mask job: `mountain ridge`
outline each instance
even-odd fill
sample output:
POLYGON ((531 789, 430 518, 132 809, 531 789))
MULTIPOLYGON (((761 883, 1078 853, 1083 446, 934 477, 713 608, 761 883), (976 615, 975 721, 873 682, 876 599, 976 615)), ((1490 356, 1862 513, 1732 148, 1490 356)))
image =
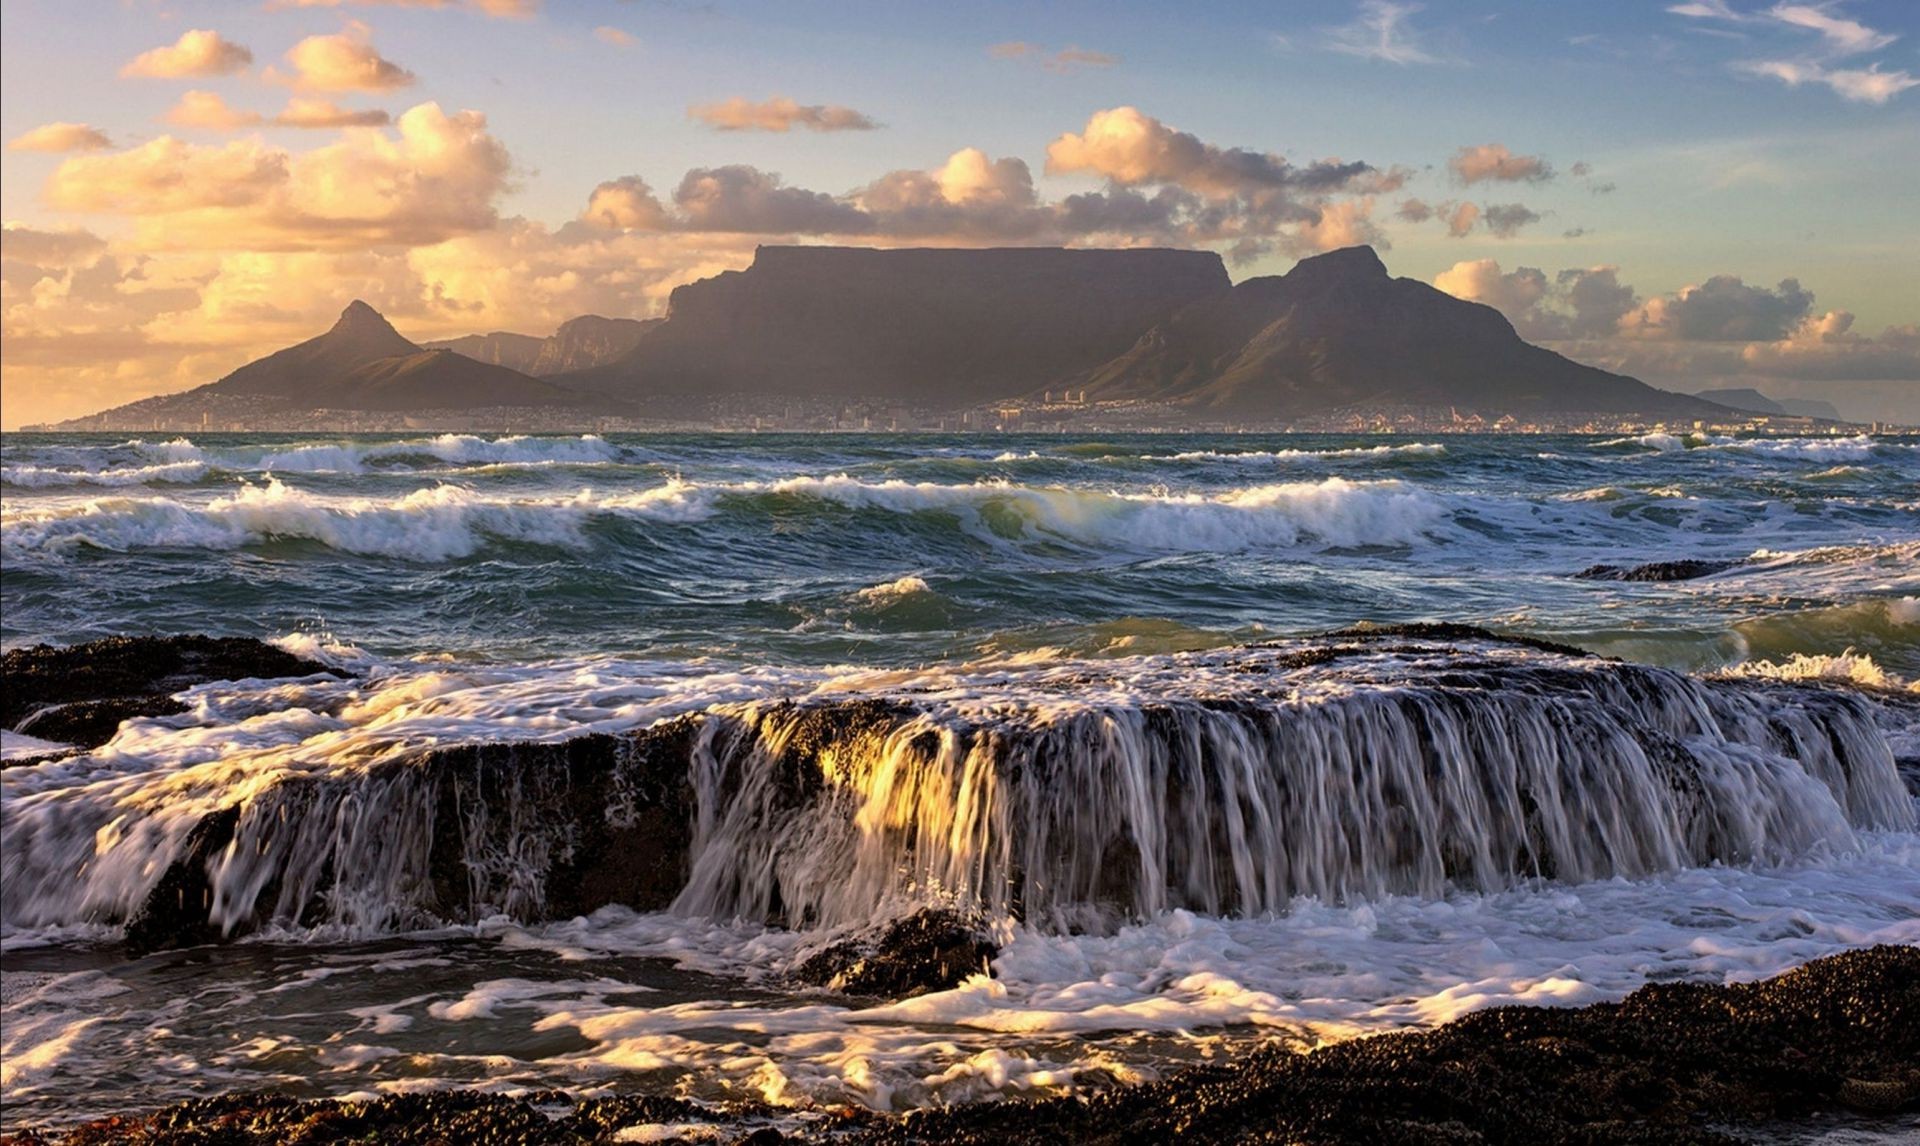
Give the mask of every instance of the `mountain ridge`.
POLYGON ((1508 320, 1492 307, 1455 298, 1419 280, 1392 277, 1371 247, 1358 246, 1309 257, 1283 275, 1246 279, 1224 295, 1195 302, 1144 333, 1125 353, 1065 383, 1083 388, 1090 401, 1162 402, 1218 417, 1281 418, 1363 406, 1427 406, 1510 413, 1585 413, 1702 416, 1725 415, 1727 408, 1577 363, 1521 339, 1508 320))

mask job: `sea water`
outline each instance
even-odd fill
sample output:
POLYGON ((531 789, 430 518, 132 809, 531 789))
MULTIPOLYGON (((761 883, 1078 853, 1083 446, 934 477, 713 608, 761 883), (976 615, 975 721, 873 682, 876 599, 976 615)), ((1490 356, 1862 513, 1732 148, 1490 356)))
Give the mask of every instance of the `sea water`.
MULTIPOLYGON (((103 749, 4 772, 4 1088, 7 1124, 88 1116, 249 1086, 317 1096, 459 1086, 749 1095, 807 1111, 844 1102, 882 1109, 1126 1083, 1272 1039, 1303 1047, 1512 1002, 1582 1005, 1666 979, 1746 980, 1855 945, 1920 941, 1920 842, 1906 761, 1920 756, 1907 696, 1920 668, 1920 438, 1864 435, 1760 439, 1657 433, 1639 437, 1023 436, 8 436, 3 444, 0 633, 8 647, 121 634, 198 632, 265 637, 355 675, 191 688, 183 715, 130 721, 103 749), (404 844, 424 805, 378 769, 445 745, 628 733, 686 715, 720 739, 687 763, 698 809, 691 880, 670 910, 553 918, 510 877, 546 862, 538 805, 515 811, 513 860, 458 919, 413 909, 406 847, 352 850, 337 825, 404 844), (1003 943, 989 975, 900 1003, 797 989, 785 973, 831 938, 924 903, 979 910, 1003 943), (125 959, 118 928, 207 812, 233 805, 257 849, 222 869, 228 911, 267 921, 234 945, 125 959), (794 703, 904 705, 899 724, 843 748, 833 800, 795 812, 757 785, 794 703), (1632 665, 1467 640, 1319 658, 1328 630, 1412 621, 1463 622, 1576 646, 1632 665), (256 897, 304 865, 336 880, 326 917, 273 916, 256 897), (1575 578, 1583 568, 1681 559, 1731 563, 1724 571, 1676 583, 1575 578)), ((45 749, 9 734, 10 756, 45 749)))

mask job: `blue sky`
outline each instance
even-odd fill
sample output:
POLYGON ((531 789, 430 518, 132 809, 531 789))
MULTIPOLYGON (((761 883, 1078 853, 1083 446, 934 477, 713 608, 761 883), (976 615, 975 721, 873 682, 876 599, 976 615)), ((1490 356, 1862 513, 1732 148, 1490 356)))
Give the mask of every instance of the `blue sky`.
MULTIPOLYGON (((38 406, 60 385, 81 405, 112 389, 171 388, 283 337, 336 303, 321 286, 378 287, 401 328, 427 336, 473 325, 551 326, 569 306, 656 311, 672 281, 745 261, 753 241, 986 242, 996 230, 894 232, 868 201, 888 172, 935 172, 963 148, 1024 164, 1033 207, 1120 185, 1230 203, 1240 220, 1229 232, 1183 220, 1154 230, 1063 234, 1023 222, 1016 241, 1185 242, 1235 252, 1234 275, 1283 272, 1300 253, 1358 236, 1381 246, 1393 272, 1431 281, 1465 262, 1558 272, 1608 265, 1646 301, 1729 275, 1766 290, 1791 277, 1813 295, 1801 318, 1844 310, 1855 338, 1920 319, 1920 231, 1913 204, 1920 170, 1920 5, 1889 0, 1793 5, 1734 0, 1594 4, 1321 0, 1259 4, 913 4, 476 0, 87 3, 9 0, 0 12, 0 132, 8 141, 0 197, 23 265, 8 275, 8 328, 36 375, 10 377, 9 396, 38 406), (238 117, 272 118, 294 96, 395 116, 423 103, 484 114, 484 145, 507 158, 443 178, 471 202, 462 222, 441 227, 369 226, 367 204, 340 208, 354 225, 312 225, 326 156, 306 162, 303 225, 228 202, 186 204, 155 185, 221 181, 215 150, 242 147, 293 163, 344 138, 337 159, 371 186, 423 184, 369 137, 394 128, 290 129, 238 117), (1049 172, 1049 145, 1120 107, 1196 146, 1279 157, 1296 173, 1323 159, 1365 163, 1376 173, 1327 195, 1294 193, 1277 213, 1204 176, 1114 182, 1114 155, 1049 172), (147 266, 141 302, 122 317, 137 358, 85 363, 53 342, 106 329, 19 293, 76 271, 27 254, 34 231, 97 237, 92 258, 147 266), (706 239, 675 193, 687 171, 732 167, 855 204, 874 219, 855 237, 773 223, 706 239), (671 219, 647 244, 631 231, 592 258, 565 231, 602 183, 637 175, 671 219), (689 108, 776 98, 855 113, 880 126, 867 130, 718 131, 689 108), (404 84, 361 87, 304 73, 284 54, 306 37, 349 39, 413 78, 404 84), (197 28, 251 53, 246 65, 124 77, 130 61, 197 28), (551 284, 540 306, 487 294, 464 259, 497 260, 509 231, 529 277, 551 284), (316 288, 236 332, 234 298, 260 296, 263 259, 316 288), (1466 184, 1448 160, 1488 144, 1536 166, 1466 184), (216 128, 163 122, 185 91, 211 92, 236 121, 216 128), (200 294, 195 308, 157 312, 160 280, 200 294), (1307 235, 1296 221, 1332 207, 1346 222, 1307 235), (1483 211, 1499 204, 1526 209, 1497 231, 1483 211), (179 141, 163 172, 148 147, 163 136, 179 141), (1464 203, 1483 213, 1455 236, 1447 224, 1464 203), (527 251, 554 241, 568 247, 559 263, 527 251), (553 287, 561 266, 596 289, 553 287), (49 124, 96 133, 31 136, 49 124), (617 273, 621 258, 648 268, 644 277, 617 273), (622 296, 608 276, 644 284, 622 296)), ((1571 303, 1503 300, 1525 333, 1528 307, 1571 303)))

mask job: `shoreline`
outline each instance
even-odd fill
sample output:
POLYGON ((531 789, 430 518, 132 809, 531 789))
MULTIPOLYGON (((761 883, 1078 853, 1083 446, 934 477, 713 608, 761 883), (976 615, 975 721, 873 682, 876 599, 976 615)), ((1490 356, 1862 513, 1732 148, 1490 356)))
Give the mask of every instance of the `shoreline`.
POLYGON ((1362 1037, 1301 1053, 1265 1048, 1229 1065, 1188 1067, 1161 1079, 1078 1097, 1003 1100, 882 1115, 829 1107, 803 1112, 765 1107, 718 1107, 659 1097, 576 1098, 559 1091, 505 1096, 454 1089, 374 1099, 294 1099, 267 1093, 235 1093, 58 1129, 23 1128, 0 1136, 3 1146, 93 1146, 126 1140, 159 1146, 354 1141, 403 1144, 460 1141, 537 1144, 633 1141, 818 1142, 860 1146, 919 1143, 1210 1142, 1261 1140, 1315 1143, 1416 1142, 1746 1142, 1838 1129, 1892 1142, 1920 1121, 1920 947, 1878 946, 1818 959, 1774 978, 1746 984, 1649 983, 1619 1002, 1572 1008, 1503 1007, 1480 1011, 1431 1029, 1362 1037))

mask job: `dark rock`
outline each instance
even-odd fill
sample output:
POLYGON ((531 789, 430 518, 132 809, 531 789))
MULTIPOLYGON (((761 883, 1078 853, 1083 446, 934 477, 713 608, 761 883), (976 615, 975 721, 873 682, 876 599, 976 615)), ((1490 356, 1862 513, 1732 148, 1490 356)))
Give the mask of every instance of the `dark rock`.
POLYGON ((1656 562, 1627 567, 1598 563, 1572 575, 1575 579, 1630 582, 1670 582, 1690 580, 1712 575, 1740 566, 1745 562, 1738 560, 1711 560, 1683 559, 1674 561, 1656 562))
POLYGON ((334 673, 332 669, 255 639, 196 636, 170 637, 116 637, 65 647, 42 645, 8 651, 3 658, 4 696, 0 698, 0 725, 41 738, 94 747, 110 739, 124 719, 174 714, 186 708, 169 694, 207 681, 288 678, 334 673))
POLYGON ((223 929, 210 918, 213 896, 209 865, 231 844, 239 819, 239 808, 231 806, 206 816, 188 833, 185 857, 171 864, 135 915, 127 921, 123 932, 128 953, 136 957, 156 951, 196 946, 216 942, 225 937, 223 929))
POLYGON ((807 959, 794 973, 800 981, 841 990, 851 994, 903 998, 951 988, 986 969, 998 950, 979 921, 948 910, 928 908, 890 924, 877 933, 838 942, 807 959))
MULTIPOLYGON (((1275 1045, 1226 1064, 1188 1068, 1159 1081, 1078 1097, 989 1102, 808 1124, 788 1131, 787 1139, 859 1146, 1020 1146, 1045 1143, 1286 1142, 1329 1144, 1735 1143, 1764 1128, 1773 1141, 1798 1137, 1813 1116, 1846 1115, 1848 1128, 1894 1139, 1914 1127, 1920 1097, 1920 948, 1882 946, 1822 959, 1768 981, 1741 985, 1673 984, 1645 986, 1622 1002, 1575 1009, 1512 1007, 1479 1012, 1430 1031, 1389 1034, 1344 1042, 1301 1055, 1275 1045)), ((249 1093, 192 1101, 140 1116, 111 1118, 63 1130, 24 1129, 7 1140, 20 1146, 94 1146, 127 1141, 163 1146, 359 1141, 408 1144, 473 1141, 536 1145, 612 1141, 621 1128, 643 1122, 706 1123, 750 1138, 768 1128, 770 1111, 748 1107, 716 1110, 669 1098, 602 1098, 580 1102, 554 1092, 513 1097, 466 1091, 342 1102, 249 1093)))
POLYGON ((1456 623, 1430 622, 1416 622, 1401 624, 1367 624, 1323 634, 1328 638, 1363 639, 1397 638, 1442 641, 1481 641, 1519 646, 1564 656, 1590 658, 1594 656, 1591 652, 1573 646, 1520 635, 1497 633, 1478 626, 1456 623))

